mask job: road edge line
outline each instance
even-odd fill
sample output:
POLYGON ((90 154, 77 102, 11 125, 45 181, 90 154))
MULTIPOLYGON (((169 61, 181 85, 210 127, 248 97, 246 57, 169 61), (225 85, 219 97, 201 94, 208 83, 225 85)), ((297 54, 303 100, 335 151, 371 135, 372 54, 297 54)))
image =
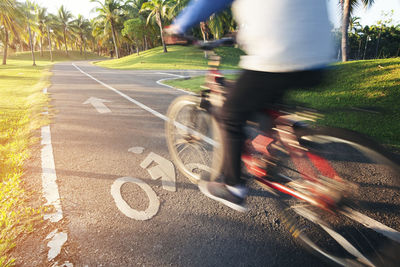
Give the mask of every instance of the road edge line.
MULTIPOLYGON (((63 219, 63 215, 57 181, 57 177, 55 168, 54 157, 51 139, 50 125, 41 126, 41 146, 42 144, 41 153, 42 181, 42 193, 47 202, 46 202, 45 206, 54 206, 55 212, 44 215, 44 219, 54 223, 58 222, 63 219)), ((51 240, 47 242, 47 247, 49 247, 48 255, 47 259, 49 262, 55 259, 60 253, 62 246, 67 240, 68 235, 64 232, 60 232, 56 229, 46 237, 46 241, 52 233, 58 233, 51 240), (55 242, 59 236, 63 237, 62 242, 55 242)), ((47 116, 49 113, 47 107, 42 114, 47 116)), ((43 88, 43 94, 47 94, 47 88, 43 88)), ((73 266, 71 263, 65 263, 69 266, 73 266)))
POLYGON ((183 92, 190 95, 196 95, 195 93, 178 88, 168 85, 163 83, 163 81, 170 80, 183 79, 187 78, 191 78, 191 76, 186 76, 174 74, 158 72, 157 74, 169 75, 174 76, 178 76, 174 78, 164 78, 157 81, 155 82, 158 84, 162 86, 164 86, 178 91, 183 92))

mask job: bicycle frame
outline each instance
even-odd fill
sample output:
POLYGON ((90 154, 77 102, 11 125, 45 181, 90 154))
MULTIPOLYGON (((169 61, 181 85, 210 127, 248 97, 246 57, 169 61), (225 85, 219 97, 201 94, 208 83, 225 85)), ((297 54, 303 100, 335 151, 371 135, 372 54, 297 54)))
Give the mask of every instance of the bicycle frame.
MULTIPOLYGON (((294 164, 304 179, 316 184, 324 185, 318 178, 318 175, 314 169, 318 171, 323 176, 340 183, 342 180, 327 160, 317 155, 312 153, 300 145, 294 133, 293 125, 304 120, 313 120, 308 116, 300 116, 272 109, 261 111, 261 115, 274 122, 275 127, 271 128, 277 133, 277 139, 272 138, 262 133, 261 133, 251 140, 248 139, 244 142, 251 143, 254 149, 266 157, 270 157, 267 147, 278 139, 294 164)), ((272 181, 268 178, 267 170, 252 163, 258 160, 244 150, 242 153, 242 160, 247 171, 254 177, 256 182, 267 189, 272 189, 304 201, 312 205, 326 210, 331 211, 337 202, 330 196, 319 193, 309 188, 310 194, 303 193, 278 182, 272 181)), ((200 106, 211 113, 216 101, 219 107, 221 104, 221 100, 224 90, 224 75, 217 70, 219 57, 212 56, 211 61, 213 66, 208 73, 206 80, 207 89, 202 92, 201 96, 202 100, 200 106)))

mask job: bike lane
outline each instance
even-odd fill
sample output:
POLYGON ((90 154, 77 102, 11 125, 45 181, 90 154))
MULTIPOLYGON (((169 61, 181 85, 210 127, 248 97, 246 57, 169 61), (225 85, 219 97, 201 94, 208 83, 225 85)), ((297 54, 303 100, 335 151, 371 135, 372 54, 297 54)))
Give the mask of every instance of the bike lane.
POLYGON ((213 202, 202 195, 193 184, 176 172, 170 162, 164 135, 164 115, 170 102, 182 92, 162 87, 155 82, 167 76, 156 71, 122 71, 102 69, 86 63, 64 63, 55 65, 53 70, 52 85, 49 89, 52 99, 54 117, 51 125, 52 143, 59 187, 68 238, 63 251, 57 260, 67 260, 77 266, 129 266, 138 265, 161 266, 214 266, 218 265, 289 266, 305 263, 309 265, 316 265, 316 261, 292 242, 289 235, 280 222, 273 206, 267 203, 273 201, 267 193, 252 190, 249 200, 252 210, 246 214, 241 214, 213 202))

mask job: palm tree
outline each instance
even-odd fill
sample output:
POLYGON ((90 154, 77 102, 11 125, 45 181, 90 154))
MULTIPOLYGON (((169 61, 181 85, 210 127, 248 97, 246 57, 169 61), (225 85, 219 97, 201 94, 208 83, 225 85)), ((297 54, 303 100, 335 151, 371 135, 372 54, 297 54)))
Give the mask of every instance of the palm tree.
POLYGON ((34 47, 32 34, 31 27, 32 23, 35 23, 34 18, 35 20, 35 16, 34 12, 36 8, 36 4, 30 1, 26 1, 26 2, 22 4, 22 7, 25 19, 27 24, 29 37, 29 41, 31 52, 33 64, 33 66, 36 66, 35 60, 34 47))
POLYGON ((6 66, 9 41, 9 33, 12 32, 16 35, 17 33, 17 28, 18 24, 16 24, 15 18, 21 16, 22 14, 20 9, 18 9, 17 2, 14 0, 0 0, 0 24, 3 28, 4 34, 4 38, 3 43, 4 49, 3 60, 2 64, 6 66))
POLYGON ((54 30, 53 29, 57 27, 57 24, 58 18, 56 15, 52 14, 47 14, 49 15, 46 15, 44 20, 43 23, 46 28, 48 41, 48 46, 50 54, 50 59, 52 63, 53 61, 52 40, 51 36, 53 35, 51 34, 54 30))
POLYGON ((92 32, 92 36, 94 37, 96 45, 97 45, 97 52, 99 56, 101 54, 102 46, 104 42, 105 38, 105 32, 104 34, 105 28, 105 22, 102 21, 98 19, 93 19, 91 20, 92 32))
POLYGON ((349 23, 349 28, 351 32, 351 34, 354 39, 358 40, 358 50, 356 55, 356 59, 359 59, 360 57, 361 48, 362 42, 362 27, 359 21, 360 19, 360 17, 351 17, 349 23))
POLYGON ((39 43, 40 41, 40 56, 43 56, 43 37, 46 35, 47 31, 47 23, 48 19, 47 14, 47 8, 39 7, 38 5, 36 12, 36 20, 38 24, 38 28, 40 37, 39 43))
POLYGON ((58 11, 58 22, 59 22, 61 27, 62 27, 64 41, 66 53, 68 57, 67 37, 67 34, 71 26, 71 20, 73 17, 72 13, 69 11, 65 9, 63 5, 62 4, 58 11))
MULTIPOLYGON (((358 0, 340 0, 340 4, 342 8, 342 40, 341 44, 342 50, 342 60, 343 62, 348 60, 348 32, 350 21, 351 14, 355 8, 356 7, 360 4, 358 0)), ((370 7, 374 2, 374 0, 361 0, 362 4, 366 7, 370 7)))
POLYGON ((169 9, 173 8, 173 4, 172 0, 148 0, 150 1, 144 3, 141 10, 144 11, 148 11, 150 12, 147 19, 147 24, 153 18, 155 18, 156 22, 160 29, 161 39, 163 47, 165 54, 167 50, 164 40, 163 33, 163 20, 168 19, 169 17, 169 9))
POLYGON ((103 21, 106 25, 105 24, 106 28, 108 23, 111 26, 111 30, 114 47, 115 49, 116 57, 119 58, 119 52, 117 40, 116 26, 117 22, 118 21, 121 14, 122 6, 119 0, 104 0, 104 3, 99 0, 91 0, 91 2, 95 2, 99 4, 100 4, 101 7, 96 8, 95 10, 101 14, 97 17, 97 19, 103 21))
POLYGON ((226 10, 221 13, 217 15, 218 14, 213 14, 210 18, 209 23, 208 21, 207 25, 211 32, 214 36, 214 38, 219 39, 227 32, 230 32, 234 30, 236 26, 233 17, 231 10, 226 10))
MULTIPOLYGON (((146 19, 144 15, 146 15, 145 12, 141 12, 142 5, 148 0, 129 0, 127 1, 126 2, 126 6, 125 10, 130 14, 128 15, 131 19, 135 19, 137 18, 141 20, 141 21, 145 21, 146 19)), ((151 35, 151 29, 147 26, 149 25, 144 25, 145 31, 144 30, 143 41, 144 45, 143 49, 146 50, 148 49, 148 36, 151 35)), ((176 0, 179 1, 181 0, 176 0)))
POLYGON ((73 29, 79 37, 80 45, 80 53, 82 56, 82 46, 86 52, 86 37, 87 33, 90 29, 90 22, 81 15, 79 14, 77 18, 72 22, 73 26, 73 29))

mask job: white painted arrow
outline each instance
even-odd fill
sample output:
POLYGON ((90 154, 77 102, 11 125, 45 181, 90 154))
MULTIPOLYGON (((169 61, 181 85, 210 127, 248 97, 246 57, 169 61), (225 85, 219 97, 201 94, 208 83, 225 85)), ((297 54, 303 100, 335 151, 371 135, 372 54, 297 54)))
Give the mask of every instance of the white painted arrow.
POLYGON ((161 178, 162 182, 163 189, 174 192, 176 191, 176 186, 175 184, 176 178, 174 166, 170 161, 162 157, 155 153, 151 152, 140 165, 143 169, 147 169, 148 172, 154 181, 161 178), (154 161, 158 165, 148 168, 154 161))
POLYGON ((91 97, 82 104, 92 104, 93 107, 100 113, 109 113, 112 111, 103 103, 106 102, 112 102, 110 101, 94 97, 91 97))

